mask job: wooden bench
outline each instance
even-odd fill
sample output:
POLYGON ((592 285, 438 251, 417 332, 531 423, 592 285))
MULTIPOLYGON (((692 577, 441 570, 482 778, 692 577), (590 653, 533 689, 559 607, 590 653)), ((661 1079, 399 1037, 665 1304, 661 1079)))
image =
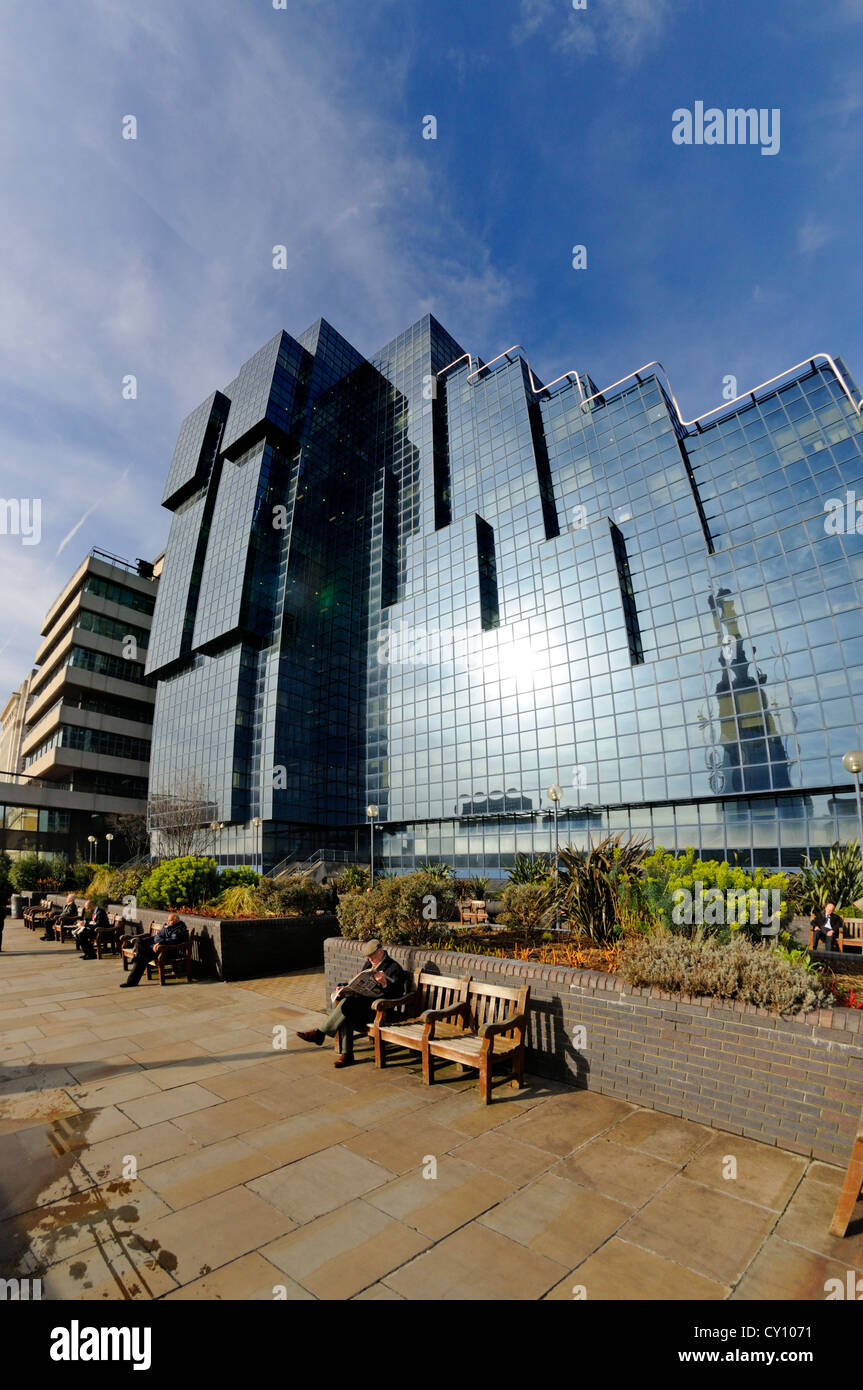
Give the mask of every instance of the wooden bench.
POLYGON ((168 968, 177 979, 184 973, 188 983, 192 983, 193 948, 197 935, 197 929, 189 930, 187 940, 176 943, 160 943, 155 946, 155 960, 147 964, 147 978, 150 979, 150 971, 157 968, 160 986, 166 984, 165 975, 168 968))
POLYGON ((386 1045, 391 1044, 423 1053, 428 1029, 425 1019, 427 1012, 445 1010, 454 1004, 463 1004, 466 1000, 471 977, 452 977, 422 972, 417 975, 411 992, 397 999, 379 999, 374 1001, 375 1017, 366 1030, 373 1040, 376 1067, 386 1066, 386 1045))
MULTIPOLYGON (((863 918, 845 918, 840 926, 836 939, 836 946, 839 952, 843 952, 846 946, 849 945, 863 951, 863 918)), ((815 927, 810 922, 810 929, 809 950, 815 952, 815 944, 814 939, 815 927)))
POLYGON ((473 982, 469 986, 467 999, 444 1010, 431 1011, 425 1015, 429 1029, 423 1060, 424 1077, 429 1085, 434 1081, 434 1058, 457 1062, 462 1067, 478 1068, 481 1103, 490 1104, 492 1087, 508 1079, 515 1088, 523 1087, 524 1059, 528 1018, 529 986, 509 987, 473 982), (493 1077, 494 1067, 500 1062, 507 1067, 506 1075, 497 1079, 493 1077))
POLYGON ((109 917, 109 926, 97 929, 95 933, 94 942, 98 959, 102 959, 103 951, 116 955, 120 953, 121 943, 123 936, 123 918, 115 914, 109 917))
POLYGON ((830 1234, 839 1237, 845 1237, 855 1204, 863 1193, 863 1115, 853 1147, 844 1182, 830 1227, 830 1234))
MULTIPOLYGON (((59 941, 62 945, 67 938, 73 938, 74 934, 82 923, 80 918, 73 922, 63 922, 59 916, 52 918, 49 924, 54 934, 55 940, 59 941)), ((80 950, 80 944, 75 937, 76 948, 80 950)))
MULTIPOLYGON (((192 982, 193 949, 197 936, 197 929, 191 929, 186 940, 176 943, 160 943, 155 945, 153 958, 148 961, 146 967, 146 979, 150 981, 154 971, 158 971, 160 985, 166 985, 166 971, 170 970, 176 978, 185 973, 188 984, 192 982)), ((137 942, 146 937, 154 935, 154 931, 160 929, 159 924, 151 924, 149 930, 136 935, 126 934, 120 938, 119 947, 124 974, 128 969, 129 964, 134 960, 137 942)))
POLYGON ((475 925, 489 922, 485 900, 461 900, 458 904, 460 925, 475 925))

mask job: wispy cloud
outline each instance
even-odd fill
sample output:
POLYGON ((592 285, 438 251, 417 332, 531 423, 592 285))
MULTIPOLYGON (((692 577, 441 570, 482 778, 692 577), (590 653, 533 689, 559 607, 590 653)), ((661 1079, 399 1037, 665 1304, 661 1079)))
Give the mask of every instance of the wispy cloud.
MULTIPOLYGON (((39 571, 41 616, 81 554, 95 544, 129 556, 156 554, 170 521, 159 498, 180 420, 217 385, 229 383, 241 363, 280 327, 297 333, 323 313, 361 350, 373 351, 430 308, 457 332, 469 324, 481 338, 491 315, 514 294, 506 270, 465 227, 456 204, 449 203, 418 119, 393 126, 364 95, 350 36, 332 23, 333 10, 320 0, 289 13, 227 0, 208 0, 209 26, 173 0, 82 0, 80 12, 55 11, 49 25, 29 6, 12 6, 6 18, 0 124, 16 134, 7 147, 0 215, 0 298, 0 460, 10 460, 2 491, 42 497, 45 526, 38 565, 19 545, 4 544, 0 573, 11 589, 39 571), (129 492, 124 467, 133 469, 135 498, 119 507, 112 485, 129 492), (122 140, 122 118, 129 113, 138 118, 138 140, 122 140), (288 246, 289 270, 273 270, 272 247, 288 246), (124 400, 121 385, 128 374, 137 378, 137 398, 124 400), (111 496, 110 515, 88 502, 111 496)), ((38 642, 34 608, 15 605, 8 620, 11 642, 0 663, 0 688, 18 683, 38 642)))
POLYGON ((512 31, 512 40, 521 45, 542 32, 555 50, 586 56, 603 54, 626 67, 633 67, 658 46, 673 12, 678 16, 686 0, 672 11, 671 0, 616 0, 612 6, 576 10, 558 0, 521 0, 519 17, 512 31))
POLYGON ((808 254, 818 251, 833 238, 833 231, 829 226, 810 217, 803 224, 797 231, 797 249, 802 254, 808 254))

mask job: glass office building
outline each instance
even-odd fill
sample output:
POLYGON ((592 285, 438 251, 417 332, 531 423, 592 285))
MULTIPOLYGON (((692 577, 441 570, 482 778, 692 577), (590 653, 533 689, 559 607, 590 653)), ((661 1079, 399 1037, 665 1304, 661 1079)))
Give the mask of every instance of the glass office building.
POLYGON ((518 851, 550 850, 553 831, 549 786, 561 786, 559 840, 583 845, 603 831, 645 833, 662 845, 759 865, 798 866, 802 854, 856 834, 855 796, 841 756, 863 743, 863 530, 846 499, 863 494, 863 434, 858 391, 841 361, 819 356, 692 423, 683 422, 663 370, 655 363, 600 391, 583 371, 543 386, 519 348, 483 365, 428 315, 368 359, 321 320, 296 340, 281 332, 184 421, 162 501, 174 514, 146 666, 158 680, 149 796, 181 798, 192 783, 202 791, 221 863, 298 861, 323 848, 368 855, 367 803, 376 804, 379 861, 399 871, 438 857, 465 871, 503 874, 518 851))

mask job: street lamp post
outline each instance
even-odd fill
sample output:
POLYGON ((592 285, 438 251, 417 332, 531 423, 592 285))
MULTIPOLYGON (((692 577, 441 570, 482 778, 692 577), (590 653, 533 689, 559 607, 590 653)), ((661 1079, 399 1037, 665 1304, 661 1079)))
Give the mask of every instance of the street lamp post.
POLYGON ((94 848, 97 842, 96 837, 92 835, 88 835, 88 842, 90 846, 90 863, 94 863, 94 848))
POLYGON ((558 804, 562 796, 562 788, 556 784, 552 784, 548 789, 548 795, 552 802, 554 815, 554 881, 555 903, 555 931, 559 933, 559 882, 558 865, 559 851, 558 828, 558 804))
POLYGON ((108 868, 111 864, 111 846, 114 838, 113 834, 109 833, 106 835, 107 849, 107 858, 108 868))
POLYGON ((861 855, 863 855, 863 803, 861 799, 860 775, 863 770, 863 750, 858 750, 849 751, 843 758, 843 768, 854 776, 858 818, 858 832, 861 855))
POLYGON ((251 824, 256 831, 255 842, 255 849, 256 859, 259 866, 259 872, 263 873, 262 862, 262 818, 256 815, 252 820, 251 824))
POLYGON ((379 814, 379 809, 377 805, 373 804, 369 804, 366 809, 366 813, 369 820, 370 830, 370 886, 374 886, 374 823, 379 814))

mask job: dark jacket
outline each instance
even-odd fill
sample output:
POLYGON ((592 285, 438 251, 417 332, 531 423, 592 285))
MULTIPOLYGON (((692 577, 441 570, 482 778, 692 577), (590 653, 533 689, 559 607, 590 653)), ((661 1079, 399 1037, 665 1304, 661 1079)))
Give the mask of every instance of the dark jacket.
MULTIPOLYGON (((405 972, 397 962, 386 954, 374 969, 385 973, 387 984, 383 986, 373 979, 370 971, 368 977, 363 977, 362 993, 353 994, 354 986, 348 986, 348 993, 342 995, 339 1000, 345 1016, 353 1025, 358 1026, 371 1022, 374 1016, 374 1000, 378 998, 398 998, 407 992, 407 977, 405 972)), ((367 960, 366 967, 371 964, 367 960)))
POLYGON ((810 920, 812 926, 825 932, 831 928, 835 939, 838 938, 839 931, 844 924, 842 919, 838 913, 834 912, 831 916, 829 922, 824 911, 820 909, 813 913, 810 920))
POLYGON ((372 981, 379 993, 379 997, 392 998, 397 998, 407 993, 407 975, 401 965, 385 953, 383 958, 376 968, 377 971, 383 971, 387 980, 386 986, 382 987, 376 981, 372 981))
POLYGON ((77 922, 78 916, 78 908, 77 903, 73 902, 64 904, 58 915, 58 919, 65 924, 77 922))
POLYGON ((153 944, 176 944, 188 940, 188 928, 184 921, 180 920, 173 924, 167 924, 153 935, 153 944))
POLYGON ((100 906, 96 906, 90 919, 86 922, 86 926, 93 930, 108 929, 110 924, 107 912, 100 906))

